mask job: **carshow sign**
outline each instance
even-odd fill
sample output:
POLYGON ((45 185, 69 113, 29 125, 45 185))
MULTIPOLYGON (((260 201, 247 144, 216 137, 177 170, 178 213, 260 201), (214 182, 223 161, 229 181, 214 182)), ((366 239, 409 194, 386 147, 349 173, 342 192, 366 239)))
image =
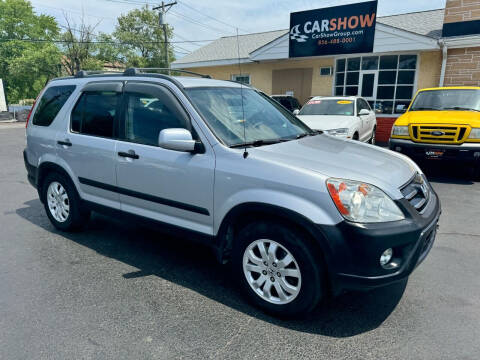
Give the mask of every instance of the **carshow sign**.
POLYGON ((291 13, 290 18, 289 49, 289 57, 300 57, 358 53, 367 53, 373 51, 377 8, 377 1, 370 1, 353 4, 291 13))

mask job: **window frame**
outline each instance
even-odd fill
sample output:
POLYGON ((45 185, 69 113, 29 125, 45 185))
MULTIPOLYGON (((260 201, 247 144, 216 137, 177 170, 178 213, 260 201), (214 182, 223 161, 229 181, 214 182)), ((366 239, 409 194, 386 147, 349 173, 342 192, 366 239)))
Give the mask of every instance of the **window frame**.
MULTIPOLYGON (((196 141, 202 142, 195 129, 191 120, 191 116, 183 104, 180 100, 171 89, 167 86, 161 83, 146 81, 128 81, 127 85, 147 85, 159 88, 159 89, 164 90, 170 94, 175 102, 179 105, 185 116, 185 123, 190 129, 186 128, 192 133, 192 138, 196 141)), ((127 138, 125 133, 127 117, 128 107, 128 102, 127 100, 129 95, 128 95, 124 85, 122 93, 121 110, 121 116, 118 123, 118 135, 117 140, 119 141, 145 146, 153 147, 157 148, 161 148, 158 144, 156 145, 147 144, 140 142, 133 141, 127 138)))
POLYGON ((37 104, 34 104, 35 108, 34 110, 35 110, 32 115, 32 119, 31 124, 35 126, 38 126, 46 128, 51 126, 55 120, 61 112, 65 107, 68 102, 72 97, 77 89, 77 84, 64 84, 62 85, 52 85, 45 89, 39 98, 37 104), (41 102, 47 92, 51 89, 55 88, 59 88, 60 87, 73 87, 73 88, 70 94, 57 112, 51 121, 46 125, 35 123, 35 119, 40 109, 41 102))
POLYGON ((84 85, 84 86, 80 91, 69 113, 69 120, 68 133, 72 134, 92 137, 105 139, 112 140, 118 140, 118 131, 119 117, 121 112, 123 100, 123 91, 124 81, 118 81, 118 83, 122 85, 122 91, 115 91, 108 89, 103 90, 103 91, 107 91, 119 93, 119 100, 116 107, 115 115, 113 121, 113 129, 112 136, 110 137, 103 136, 74 131, 72 127, 73 123, 73 112, 77 106, 86 94, 90 93, 94 93, 101 92, 102 90, 88 90, 89 85, 103 84, 107 85, 112 83, 111 79, 110 81, 98 82, 90 82, 84 85))
POLYGON ((251 85, 251 75, 249 74, 231 74, 231 80, 245 85, 251 85), (248 83, 244 83, 237 80, 237 77, 247 77, 248 79, 248 83))
MULTIPOLYGON (((334 71, 332 85, 332 96, 351 96, 353 95, 348 95, 347 88, 351 88, 356 86, 346 84, 346 80, 348 72, 347 64, 349 58, 356 58, 360 57, 360 78, 363 72, 371 71, 376 72, 376 78, 379 79, 380 73, 382 71, 396 71, 395 84, 376 84, 375 89, 375 93, 378 93, 378 86, 394 86, 394 90, 393 99, 381 99, 376 96, 371 106, 369 100, 368 102, 372 109, 376 109, 376 103, 392 102, 392 110, 388 113, 375 113, 379 117, 397 117, 403 114, 401 113, 396 113, 396 103, 403 103, 412 101, 418 89, 418 80, 420 68, 421 54, 417 52, 408 51, 400 52, 375 53, 353 54, 343 54, 334 57, 334 71), (388 70, 384 69, 380 69, 380 60, 382 56, 391 56, 389 55, 397 56, 397 68, 388 70), (378 66, 377 70, 362 70, 363 58, 368 58, 371 57, 378 57, 378 66), (415 69, 407 69, 400 68, 400 61, 403 56, 416 56, 415 69), (414 75, 413 84, 398 84, 399 72, 414 71, 414 75), (413 87, 411 99, 396 98, 397 96, 397 88, 402 86, 411 86, 413 87), (341 71, 337 72, 337 66, 338 62, 343 60, 345 63, 345 68, 341 71), (337 84, 337 74, 343 74, 343 84, 337 84)), ((360 85, 358 87, 356 96, 360 96, 360 85)))

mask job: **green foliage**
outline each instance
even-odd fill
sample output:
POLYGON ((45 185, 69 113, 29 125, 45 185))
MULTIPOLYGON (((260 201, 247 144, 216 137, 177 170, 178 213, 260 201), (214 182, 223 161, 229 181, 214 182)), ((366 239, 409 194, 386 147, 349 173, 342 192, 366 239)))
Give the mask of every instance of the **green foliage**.
POLYGON ((53 77, 58 75, 61 56, 59 49, 51 42, 59 33, 58 25, 53 17, 44 15, 35 15, 30 2, 23 0, 0 0, 0 76, 5 82, 8 101, 12 104, 23 98, 35 98, 48 80, 53 77), (28 39, 45 40, 35 42, 23 41, 17 39, 28 39))
MULTIPOLYGON (((50 78, 66 74, 74 74, 80 70, 101 70, 107 66, 165 67, 165 55, 163 27, 158 24, 158 13, 147 6, 133 10, 119 18, 113 34, 95 34, 95 26, 85 24, 81 18, 81 24, 70 24, 68 17, 66 30, 60 33, 58 24, 53 17, 34 13, 31 3, 26 0, 0 0, 0 76, 4 81, 9 103, 14 103, 22 99, 35 98, 50 78), (20 39, 29 39, 33 41, 25 41, 20 39)), ((168 46, 169 63, 175 60, 173 48, 168 46)), ((168 38, 172 37, 172 28, 167 27, 168 38)))
MULTIPOLYGON (((120 50, 120 54, 124 61, 128 66, 147 67, 165 67, 164 36, 163 27, 158 24, 158 13, 145 6, 140 9, 134 9, 127 14, 119 17, 113 36, 119 42, 124 44, 120 50)), ((175 61, 173 50, 171 46, 168 47, 169 62, 175 61)), ((167 27, 167 36, 171 38, 173 31, 171 27, 167 27)))

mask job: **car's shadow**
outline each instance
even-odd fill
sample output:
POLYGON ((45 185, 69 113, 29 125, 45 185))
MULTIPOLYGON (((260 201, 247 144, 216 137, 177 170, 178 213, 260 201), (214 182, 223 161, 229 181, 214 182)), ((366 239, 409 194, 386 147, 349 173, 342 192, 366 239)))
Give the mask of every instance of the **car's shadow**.
POLYGON ((122 275, 126 279, 154 275, 193 290, 207 297, 251 316, 276 325, 299 331, 334 337, 349 337, 375 329, 392 313, 403 295, 406 285, 405 281, 367 292, 351 292, 329 300, 307 317, 293 320, 283 320, 265 314, 245 301, 239 292, 226 266, 218 264, 212 252, 208 247, 190 242, 185 239, 168 236, 153 229, 120 221, 94 213, 86 229, 78 233, 61 233, 52 226, 44 213, 44 209, 39 200, 35 199, 27 202, 15 212, 20 216, 47 231, 57 233, 70 240, 96 251, 100 254, 128 264, 140 270, 122 275))

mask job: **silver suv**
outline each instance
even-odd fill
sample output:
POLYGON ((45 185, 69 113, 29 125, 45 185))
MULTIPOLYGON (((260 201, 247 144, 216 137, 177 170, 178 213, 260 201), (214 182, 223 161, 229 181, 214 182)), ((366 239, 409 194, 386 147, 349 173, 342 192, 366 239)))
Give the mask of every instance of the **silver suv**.
POLYGON ((231 271, 246 295, 253 303, 274 314, 291 315, 311 310, 329 293, 334 295, 348 289, 365 289, 386 285, 408 276, 425 257, 432 246, 440 213, 440 204, 437 196, 416 164, 405 156, 372 145, 334 138, 312 130, 275 101, 255 89, 234 82, 192 77, 175 77, 145 72, 140 69, 128 69, 124 73, 111 75, 80 72, 77 76, 52 80, 41 93, 27 124, 27 145, 24 156, 29 181, 37 189, 47 215, 55 227, 64 231, 78 230, 86 223, 92 210, 149 219, 208 244, 214 249, 219 261, 231 263, 231 271))

